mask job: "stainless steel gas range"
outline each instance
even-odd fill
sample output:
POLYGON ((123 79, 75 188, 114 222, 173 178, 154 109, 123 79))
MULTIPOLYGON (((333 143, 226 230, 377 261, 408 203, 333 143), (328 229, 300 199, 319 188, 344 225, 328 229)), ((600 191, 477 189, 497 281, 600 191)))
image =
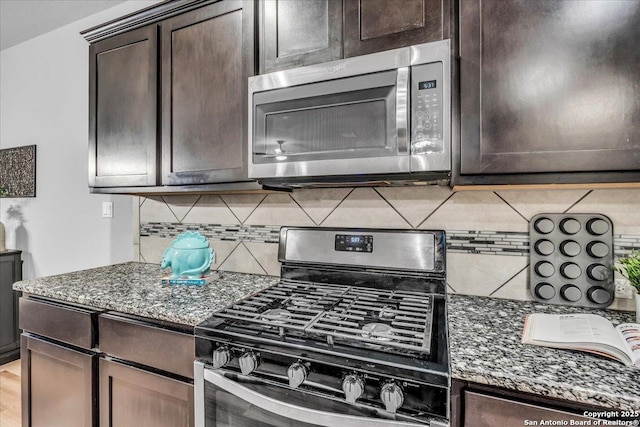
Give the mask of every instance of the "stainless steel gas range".
POLYGON ((195 400, 197 426, 367 426, 448 426, 450 381, 446 308, 445 234, 441 231, 427 231, 283 227, 280 236, 279 259, 282 263, 281 278, 277 284, 226 307, 196 327, 195 400))

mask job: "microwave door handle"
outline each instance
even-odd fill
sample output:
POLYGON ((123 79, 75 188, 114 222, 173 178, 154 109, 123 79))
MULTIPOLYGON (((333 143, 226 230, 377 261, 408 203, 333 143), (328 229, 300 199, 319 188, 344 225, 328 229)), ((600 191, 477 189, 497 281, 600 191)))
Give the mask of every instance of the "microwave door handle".
POLYGON ((410 109, 409 108, 409 67, 403 67, 398 69, 396 85, 396 118, 397 138, 398 154, 408 154, 409 150, 408 130, 409 116, 410 109))
POLYGON ((230 393, 244 401, 263 410, 291 420, 329 427, 341 426, 348 427, 417 427, 419 424, 388 420, 340 414, 305 408, 265 396, 239 384, 221 374, 210 369, 204 369, 204 380, 216 386, 226 392, 230 393))

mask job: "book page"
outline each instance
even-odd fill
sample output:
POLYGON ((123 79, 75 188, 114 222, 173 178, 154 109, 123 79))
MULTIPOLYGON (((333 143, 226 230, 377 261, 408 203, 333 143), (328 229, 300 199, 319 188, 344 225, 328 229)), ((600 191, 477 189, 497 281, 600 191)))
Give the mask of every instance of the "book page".
POLYGON ((617 325, 616 329, 619 333, 625 344, 629 353, 633 363, 636 365, 640 364, 640 323, 626 323, 626 324, 617 325))
POLYGON ((578 314, 556 315, 537 313, 529 316, 530 329, 524 338, 525 342, 530 340, 557 344, 563 347, 581 349, 603 350, 607 347, 615 349, 614 353, 620 355, 629 354, 619 334, 610 321, 598 315, 586 314, 578 314))

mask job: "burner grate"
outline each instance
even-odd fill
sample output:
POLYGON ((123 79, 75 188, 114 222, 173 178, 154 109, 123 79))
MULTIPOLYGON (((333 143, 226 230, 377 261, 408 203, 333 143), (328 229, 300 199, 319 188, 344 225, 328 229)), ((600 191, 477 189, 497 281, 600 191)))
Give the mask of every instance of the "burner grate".
POLYGON ((361 342, 388 346, 428 353, 430 349, 432 328, 433 308, 433 300, 431 295, 422 293, 402 291, 385 291, 357 288, 349 288, 345 294, 342 301, 331 310, 325 312, 317 318, 307 327, 305 331, 330 336, 343 342, 354 343, 361 342))
POLYGON ((215 316, 282 328, 304 330, 308 323, 325 310, 337 304, 348 287, 332 285, 319 285, 308 282, 300 282, 282 279, 279 283, 232 305, 215 314, 215 316), (288 311, 288 317, 265 316, 264 313, 276 309, 282 309, 288 311))
POLYGON ((337 341, 351 345, 362 345, 385 351, 396 349, 402 349, 428 355, 430 351, 433 316, 433 295, 417 292, 384 290, 359 287, 323 284, 282 279, 279 283, 232 305, 214 314, 214 316, 244 322, 242 324, 253 329, 263 327, 267 330, 276 326, 282 336, 287 329, 303 332, 307 336, 325 339, 330 345, 337 341))

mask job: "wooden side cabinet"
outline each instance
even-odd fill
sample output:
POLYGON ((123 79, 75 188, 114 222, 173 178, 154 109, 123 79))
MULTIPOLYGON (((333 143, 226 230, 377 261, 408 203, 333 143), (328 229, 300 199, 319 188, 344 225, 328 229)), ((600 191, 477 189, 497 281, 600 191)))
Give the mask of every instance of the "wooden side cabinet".
POLYGON ((91 45, 89 54, 90 86, 90 108, 89 119, 90 123, 89 146, 89 187, 134 186, 153 186, 157 184, 157 107, 156 103, 157 91, 157 27, 152 25, 107 39, 91 45))
POLYGON ((617 173, 620 180, 629 181, 622 175, 640 171, 640 87, 637 82, 640 71, 640 53, 637 44, 640 39, 640 1, 591 0, 587 9, 582 3, 566 0, 529 0, 525 1, 479 0, 460 0, 460 175, 453 184, 490 183, 495 184, 565 182, 562 174, 583 173, 582 178, 575 175, 567 182, 604 182, 613 180, 596 173, 617 173))
POLYGON ((11 251, 0 252, 0 365, 20 358, 20 344, 18 316, 18 301, 20 296, 20 292, 14 292, 12 288, 13 283, 22 280, 22 270, 21 251, 11 251))
POLYGON ((188 383, 123 364, 113 360, 101 358, 99 363, 100 381, 100 427, 190 427, 194 426, 194 402, 193 385, 188 383))

